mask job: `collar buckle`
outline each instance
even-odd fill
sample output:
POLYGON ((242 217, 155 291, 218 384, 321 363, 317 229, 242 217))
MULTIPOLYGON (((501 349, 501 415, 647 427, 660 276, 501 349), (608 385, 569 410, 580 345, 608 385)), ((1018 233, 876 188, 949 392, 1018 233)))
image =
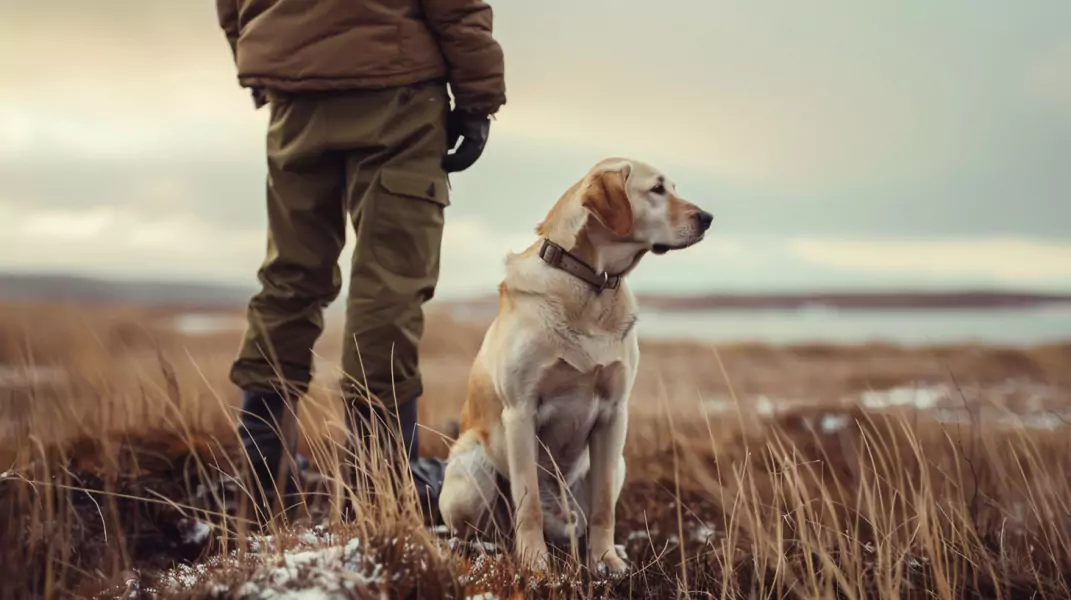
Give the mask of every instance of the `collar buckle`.
POLYGON ((598 293, 600 293, 606 289, 609 281, 609 277, 608 273, 604 271, 602 274, 602 279, 600 283, 596 287, 598 293))

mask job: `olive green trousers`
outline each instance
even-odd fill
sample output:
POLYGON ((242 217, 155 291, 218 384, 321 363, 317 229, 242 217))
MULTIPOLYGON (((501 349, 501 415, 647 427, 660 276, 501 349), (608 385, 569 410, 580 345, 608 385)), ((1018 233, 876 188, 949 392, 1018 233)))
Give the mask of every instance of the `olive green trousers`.
POLYGON ((231 370, 231 380, 245 391, 301 395, 306 392, 313 374, 312 348, 324 330, 323 310, 341 294, 343 273, 338 264, 349 227, 357 239, 350 265, 343 354, 343 394, 348 398, 377 398, 388 406, 416 399, 424 391, 418 366, 418 348, 424 326, 423 304, 432 298, 437 284, 445 209, 449 203, 448 177, 441 166, 447 143, 445 124, 450 105, 445 84, 430 82, 385 90, 290 94, 269 93, 270 121, 267 137, 267 190, 268 236, 266 257, 257 273, 262 289, 248 302, 246 335, 231 370))

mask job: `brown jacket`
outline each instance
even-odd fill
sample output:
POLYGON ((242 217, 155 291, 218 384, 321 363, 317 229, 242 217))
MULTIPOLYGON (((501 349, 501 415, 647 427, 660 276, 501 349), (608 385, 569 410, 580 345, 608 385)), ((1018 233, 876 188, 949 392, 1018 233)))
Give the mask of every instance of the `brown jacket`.
POLYGON ((246 87, 290 92, 382 88, 436 79, 448 80, 458 109, 490 115, 505 103, 504 67, 502 49, 492 36, 492 8, 481 0, 217 0, 218 16, 237 63, 239 83, 246 87))

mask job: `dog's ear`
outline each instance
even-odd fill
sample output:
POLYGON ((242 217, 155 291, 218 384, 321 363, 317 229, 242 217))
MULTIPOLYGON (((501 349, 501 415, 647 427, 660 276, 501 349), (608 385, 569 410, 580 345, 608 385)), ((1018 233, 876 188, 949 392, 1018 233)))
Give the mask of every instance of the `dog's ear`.
POLYGON ((599 222, 617 236, 625 237, 632 232, 634 220, 632 208, 627 193, 626 181, 631 167, 625 166, 615 170, 602 171, 593 175, 583 193, 582 204, 599 222))

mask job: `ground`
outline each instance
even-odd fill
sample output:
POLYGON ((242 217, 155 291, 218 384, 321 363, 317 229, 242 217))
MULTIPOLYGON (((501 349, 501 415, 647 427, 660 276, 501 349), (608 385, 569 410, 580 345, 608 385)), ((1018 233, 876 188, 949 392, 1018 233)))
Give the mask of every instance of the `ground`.
MULTIPOLYGON (((320 598, 325 597, 503 598, 510 597, 844 597, 848 598, 1071 597, 1071 434, 1071 343, 1029 348, 795 345, 644 343, 641 373, 632 405, 627 453, 629 472, 618 512, 617 540, 634 565, 630 577, 602 582, 578 566, 573 549, 563 548, 550 574, 517 570, 502 539, 467 544, 421 524, 411 494, 347 489, 337 483, 339 413, 331 388, 340 340, 333 330, 323 337, 316 388, 301 410, 302 447, 312 458, 316 473, 306 510, 255 533, 237 507, 245 491, 233 476, 240 461, 233 432, 237 396, 225 379, 240 331, 176 331, 174 318, 187 310, 108 305, 10 304, 0 308, 0 597, 320 598), (347 499, 359 507, 356 519, 341 519, 338 511, 347 499)), ((422 451, 441 456, 483 328, 433 313, 422 352, 428 393, 421 404, 422 451)))

